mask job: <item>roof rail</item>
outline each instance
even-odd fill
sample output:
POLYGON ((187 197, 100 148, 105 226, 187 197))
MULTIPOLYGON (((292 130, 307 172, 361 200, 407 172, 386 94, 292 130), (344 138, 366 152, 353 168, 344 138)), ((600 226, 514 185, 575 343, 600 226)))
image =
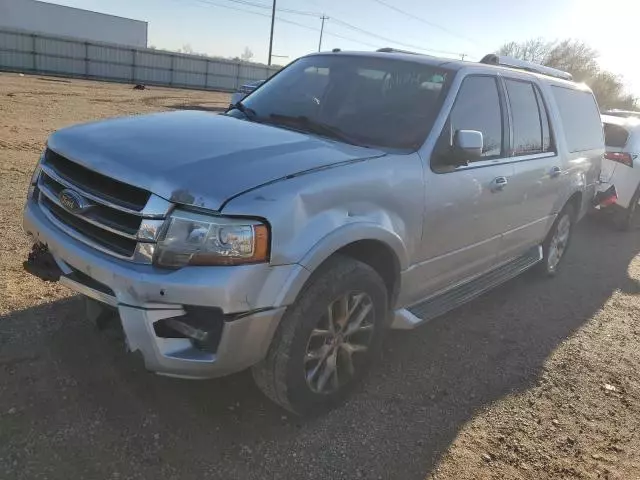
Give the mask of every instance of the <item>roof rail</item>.
POLYGON ((487 54, 479 63, 502 66, 510 68, 519 69, 567 80, 574 80, 571 74, 555 68, 548 67, 531 62, 525 61, 510 57, 493 54, 487 54))
POLYGON ((388 53, 401 53, 405 54, 424 55, 419 53, 415 52, 397 49, 390 47, 383 47, 385 48, 380 48, 375 52, 388 53))

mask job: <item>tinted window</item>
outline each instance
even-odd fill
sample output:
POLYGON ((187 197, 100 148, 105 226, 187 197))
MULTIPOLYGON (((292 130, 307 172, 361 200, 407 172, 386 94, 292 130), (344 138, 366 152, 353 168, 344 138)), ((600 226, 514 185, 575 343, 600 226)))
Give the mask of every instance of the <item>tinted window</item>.
MULTIPOLYGON (((451 133, 460 130, 474 130, 482 132, 484 143, 482 157, 495 157, 501 155, 502 145, 502 118, 496 78, 483 76, 471 76, 464 79, 450 115, 450 123, 451 133)), ((443 133, 451 137, 450 131, 443 133)))
POLYGON ((555 151, 551 134, 548 113, 540 92, 538 88, 534 87, 535 92, 541 117, 542 133, 542 140, 543 152, 555 151))
MULTIPOLYGON (((305 57, 291 64, 257 90, 243 102, 247 108, 255 112, 252 119, 258 122, 305 132, 361 145, 394 149, 415 150, 421 146, 430 130, 446 95, 451 71, 424 63, 395 59, 391 56, 384 58, 330 54, 305 57)), ((231 110, 230 115, 240 118, 249 119, 237 110, 231 110)))
POLYGON ((539 110, 532 83, 509 80, 505 80, 509 101, 511 107, 513 138, 512 150, 514 155, 523 155, 535 153, 540 153, 542 150, 542 128, 539 110))
POLYGON ((602 126, 596 102, 591 93, 574 89, 552 86, 552 90, 558 107, 569 151, 575 152, 603 148, 602 126))
POLYGON ((609 147, 622 148, 626 145, 629 136, 629 132, 625 128, 621 126, 612 124, 604 123, 605 145, 609 147))

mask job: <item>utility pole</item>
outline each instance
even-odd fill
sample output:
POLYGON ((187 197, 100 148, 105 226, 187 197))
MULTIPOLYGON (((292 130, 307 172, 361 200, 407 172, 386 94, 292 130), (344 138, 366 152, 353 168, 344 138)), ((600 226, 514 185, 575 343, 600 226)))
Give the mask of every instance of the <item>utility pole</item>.
POLYGON ((320 36, 319 41, 318 52, 322 51, 321 50, 322 44, 323 32, 325 21, 326 20, 330 18, 328 16, 327 18, 324 14, 321 18, 322 23, 321 24, 320 36))
POLYGON ((276 0, 273 0, 272 12, 271 21, 271 29, 269 46, 268 63, 269 67, 271 65, 272 55, 273 40, 274 32, 275 14, 276 12, 276 0))

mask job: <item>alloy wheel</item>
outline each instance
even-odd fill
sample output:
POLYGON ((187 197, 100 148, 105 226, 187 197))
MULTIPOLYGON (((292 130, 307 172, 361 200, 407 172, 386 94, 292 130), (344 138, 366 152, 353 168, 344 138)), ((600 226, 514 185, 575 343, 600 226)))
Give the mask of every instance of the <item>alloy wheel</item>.
POLYGON ((363 292, 350 292, 339 297, 328 306, 326 312, 312 331, 307 344, 304 361, 304 371, 307 384, 314 393, 325 394, 334 393, 353 378, 359 365, 359 360, 369 349, 375 326, 374 321, 374 310, 373 303, 369 295, 363 292))

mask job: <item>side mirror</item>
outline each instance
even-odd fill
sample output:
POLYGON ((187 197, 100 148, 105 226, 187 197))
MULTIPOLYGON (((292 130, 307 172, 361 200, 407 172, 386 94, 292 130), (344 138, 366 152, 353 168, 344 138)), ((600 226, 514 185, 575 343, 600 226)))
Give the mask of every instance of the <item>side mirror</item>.
POLYGON ((483 146, 483 136, 482 132, 473 130, 456 130, 453 138, 452 159, 454 163, 465 165, 468 161, 477 159, 482 156, 483 146))

